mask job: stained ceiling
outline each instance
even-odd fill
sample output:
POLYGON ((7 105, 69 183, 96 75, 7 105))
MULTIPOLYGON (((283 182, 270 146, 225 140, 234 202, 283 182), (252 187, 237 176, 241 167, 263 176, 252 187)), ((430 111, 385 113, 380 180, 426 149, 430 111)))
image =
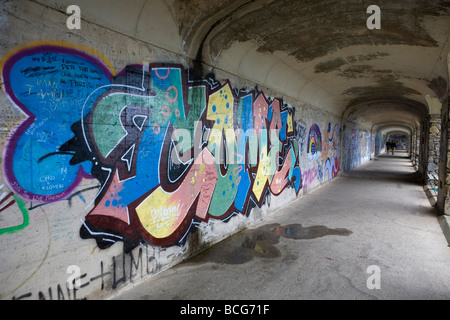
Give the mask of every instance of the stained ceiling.
POLYGON ((244 77, 252 77, 252 73, 258 75, 254 80, 271 87, 279 83, 290 89, 286 94, 297 98, 302 98, 315 105, 325 105, 336 113, 377 125, 385 123, 412 124, 435 110, 429 110, 425 97, 429 95, 443 101, 447 95, 447 55, 450 50, 450 1, 376 1, 381 13, 381 29, 368 29, 366 22, 371 15, 366 9, 374 2, 354 0, 340 1, 294 0, 258 1, 208 1, 208 6, 202 6, 203 0, 174 1, 174 11, 180 24, 180 33, 190 48, 190 54, 200 60, 216 67, 222 67, 244 77), (185 15, 195 11, 197 15, 185 15))
MULTIPOLYGON (((448 55, 450 51, 450 1, 434 0, 343 0, 170 0, 135 0, 124 2, 116 0, 79 0, 83 19, 175 53, 204 75, 210 71, 222 70, 278 92, 284 97, 296 99, 341 116, 359 121, 373 127, 380 127, 388 125, 411 126, 429 114, 440 113, 439 108, 429 106, 426 96, 442 101, 448 96, 448 55), (380 9, 381 29, 368 29, 366 22, 371 15, 366 9, 375 3, 380 9)), ((36 2, 63 12, 70 0, 35 0, 36 2)))

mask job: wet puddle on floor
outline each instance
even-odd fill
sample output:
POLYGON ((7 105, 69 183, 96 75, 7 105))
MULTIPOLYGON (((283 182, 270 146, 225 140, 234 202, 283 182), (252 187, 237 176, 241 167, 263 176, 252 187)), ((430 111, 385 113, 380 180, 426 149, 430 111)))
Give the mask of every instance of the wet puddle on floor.
POLYGON ((189 263, 197 263, 212 262, 230 264, 242 264, 247 262, 256 257, 265 258, 276 258, 281 256, 281 252, 276 246, 280 239, 283 238, 298 240, 309 240, 321 237, 330 236, 349 236, 353 232, 347 229, 341 228, 332 229, 322 225, 318 225, 305 227, 300 224, 292 224, 284 226, 277 224, 271 224, 262 226, 256 229, 251 229, 245 230, 193 257, 186 262, 189 263))

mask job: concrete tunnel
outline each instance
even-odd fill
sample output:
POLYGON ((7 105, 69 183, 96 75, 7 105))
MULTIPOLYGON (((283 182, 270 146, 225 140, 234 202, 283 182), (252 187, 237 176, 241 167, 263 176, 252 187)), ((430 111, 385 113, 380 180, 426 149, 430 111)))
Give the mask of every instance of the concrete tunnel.
POLYGON ((446 216, 450 211, 450 170, 448 138, 450 45, 450 3, 446 1, 409 1, 209 0, 126 0, 21 0, 0 2, 1 134, 2 161, 0 213, 1 272, 0 298, 5 299, 105 299, 149 279, 229 237, 260 222, 278 210, 385 153, 388 138, 397 141, 397 150, 407 155, 420 178, 420 183, 439 215, 446 216))

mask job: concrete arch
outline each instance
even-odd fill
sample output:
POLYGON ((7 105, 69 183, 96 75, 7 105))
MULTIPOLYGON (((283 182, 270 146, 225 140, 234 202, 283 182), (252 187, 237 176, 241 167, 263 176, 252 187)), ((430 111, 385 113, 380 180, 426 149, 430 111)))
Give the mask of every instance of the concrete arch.
POLYGON ((427 106, 409 99, 399 99, 392 98, 390 99, 382 99, 357 103, 348 106, 343 115, 344 121, 355 121, 367 125, 370 129, 371 134, 375 140, 375 155, 382 153, 383 147, 388 135, 393 132, 402 132, 408 136, 408 150, 410 150, 411 141, 413 133, 417 124, 426 120, 428 116, 428 110, 427 106))
POLYGON ((412 30, 394 30, 394 21, 402 20, 409 25, 408 19, 413 18, 421 6, 418 2, 406 5, 394 4, 383 4, 383 9, 390 12, 396 12, 399 16, 387 15, 383 18, 384 27, 375 34, 368 34, 365 24, 358 23, 356 17, 364 19, 364 13, 356 2, 349 2, 345 4, 318 2, 314 4, 282 1, 247 2, 239 1, 234 6, 240 5, 245 9, 234 11, 227 7, 229 16, 223 11, 214 29, 205 40, 202 55, 204 63, 214 68, 224 69, 268 87, 278 89, 283 88, 288 96, 305 100, 310 103, 333 113, 342 113, 348 104, 352 104, 362 99, 377 100, 387 96, 393 96, 398 99, 409 99, 421 104, 426 104, 424 96, 428 94, 435 95, 435 89, 432 83, 436 78, 443 77, 442 68, 436 69, 432 77, 426 69, 423 56, 428 54, 446 40, 434 26, 433 19, 438 19, 448 25, 449 21, 445 16, 446 9, 437 3, 431 5, 432 9, 422 16, 424 22, 416 28, 416 37, 421 39, 420 44, 405 36, 412 30), (312 36, 316 33, 315 28, 328 31, 335 36, 323 35, 316 39, 312 36), (406 60, 403 50, 404 45, 411 46, 406 60), (282 42, 289 34, 293 38, 288 42, 282 42), (293 83, 288 91, 285 83, 293 83), (333 29, 341 30, 334 34, 333 29), (278 13, 283 12, 283 19, 278 13), (376 42, 370 42, 366 39, 371 39, 376 42), (252 74, 246 70, 253 70, 252 74))
POLYGON ((388 134, 392 132, 400 132, 405 133, 409 135, 412 133, 413 129, 410 125, 406 124, 402 125, 402 124, 395 123, 395 124, 384 123, 383 125, 376 125, 373 130, 380 133, 380 134, 384 135, 388 134))

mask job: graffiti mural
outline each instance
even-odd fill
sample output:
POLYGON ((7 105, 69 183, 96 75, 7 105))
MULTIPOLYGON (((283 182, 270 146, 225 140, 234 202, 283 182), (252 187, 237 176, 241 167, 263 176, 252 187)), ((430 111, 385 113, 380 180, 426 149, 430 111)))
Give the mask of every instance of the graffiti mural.
MULTIPOLYGON (((99 183, 98 193, 91 208, 82 221, 79 234, 83 239, 94 238, 101 249, 107 248, 117 241, 123 241, 128 251, 143 242, 159 246, 169 246, 183 242, 187 234, 199 223, 214 219, 226 221, 235 214, 248 215, 253 207, 262 206, 268 194, 277 196, 290 187, 298 194, 302 186, 302 175, 299 164, 300 148, 294 115, 295 110, 278 99, 270 99, 257 90, 247 91, 234 89, 229 82, 221 84, 211 78, 195 79, 189 70, 180 65, 159 63, 130 65, 117 74, 103 61, 90 53, 62 45, 36 45, 13 53, 3 62, 2 73, 4 90, 12 102, 24 114, 24 120, 14 128, 5 146, 3 166, 4 177, 10 189, 24 199, 43 204, 67 199, 83 179, 96 179, 99 183)), ((308 156, 320 157, 322 150, 322 139, 319 127, 313 125, 308 136, 308 156)))
POLYGON ((318 125, 317 124, 313 124, 310 129, 309 131, 308 138, 308 146, 307 150, 308 158, 311 160, 319 159, 321 157, 322 151, 322 136, 321 131, 318 125))
POLYGON ((296 130, 296 135, 299 145, 300 155, 303 155, 304 146, 306 145, 306 134, 307 126, 304 120, 299 120, 297 121, 296 122, 297 127, 296 130))
POLYGON ((301 144, 305 142, 307 149, 307 159, 308 157, 307 167, 304 167, 302 171, 302 187, 305 194, 311 185, 315 185, 317 186, 336 177, 339 171, 339 127, 337 123, 333 126, 329 122, 322 134, 319 124, 313 123, 310 128, 307 136, 306 137, 306 124, 303 120, 296 121, 297 127, 297 138, 301 144), (307 141, 303 138, 307 137, 307 141))
POLYGON ((322 157, 324 162, 324 166, 327 179, 331 180, 336 177, 339 171, 339 159, 338 161, 339 155, 339 128, 337 124, 333 128, 330 122, 328 124, 326 132, 324 136, 322 153, 322 157))
POLYGON ((5 191, 5 185, 1 185, 0 188, 0 235, 7 233, 13 233, 24 228, 29 224, 29 220, 28 211, 23 200, 12 192, 5 191))
POLYGON ((346 133, 344 133, 343 142, 343 148, 344 152, 342 154, 343 159, 342 162, 344 171, 348 171, 353 169, 368 160, 374 154, 375 138, 370 132, 367 132, 367 130, 356 127, 348 128, 346 133))

